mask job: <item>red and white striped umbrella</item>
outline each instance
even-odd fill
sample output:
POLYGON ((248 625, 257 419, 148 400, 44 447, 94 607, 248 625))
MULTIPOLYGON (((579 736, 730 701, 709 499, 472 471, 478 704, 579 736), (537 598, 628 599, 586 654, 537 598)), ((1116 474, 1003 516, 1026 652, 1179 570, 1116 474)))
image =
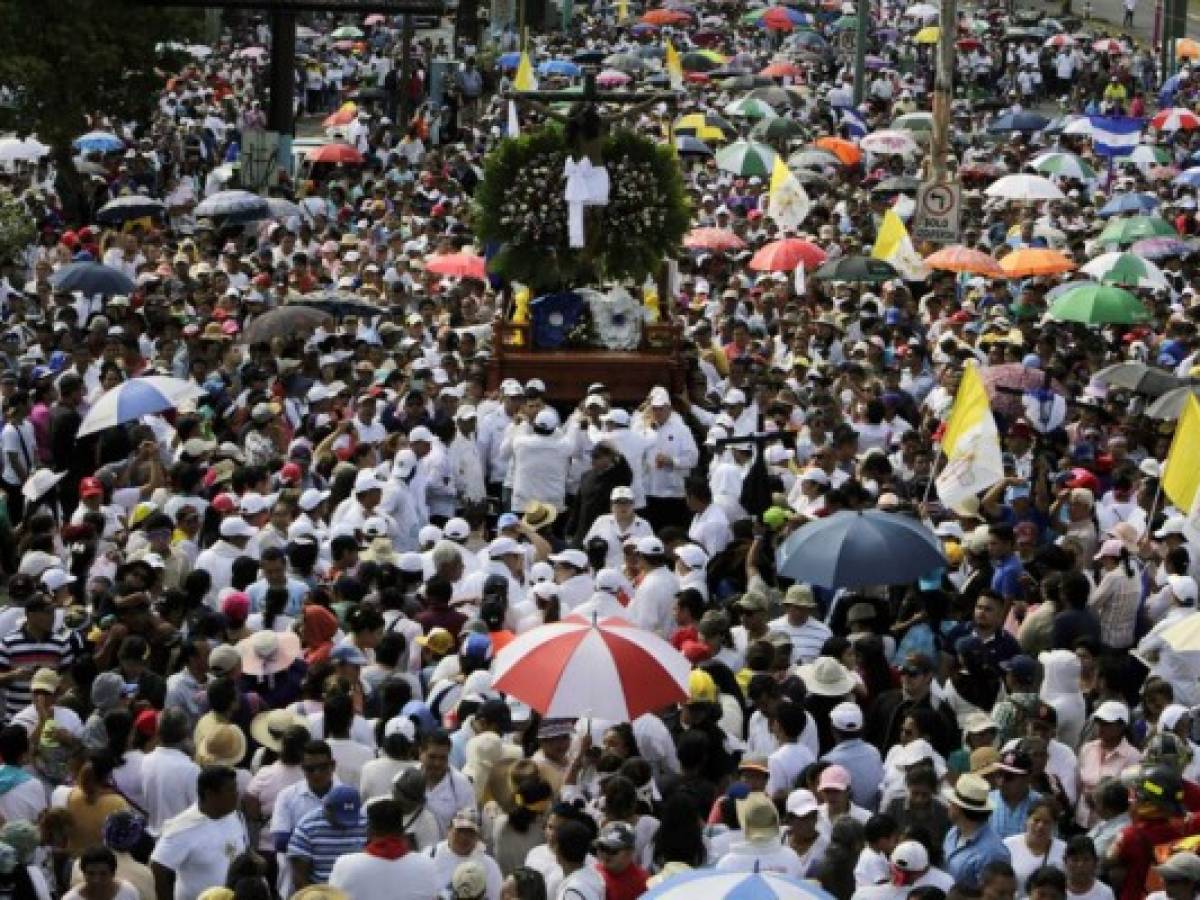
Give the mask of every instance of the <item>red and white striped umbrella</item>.
POLYGON ((1075 38, 1067 34, 1056 34, 1045 41, 1044 46, 1051 48, 1062 48, 1075 46, 1076 42, 1075 38))
POLYGON ((662 638, 623 619, 611 618, 595 622, 573 619, 539 627, 518 636, 496 656, 493 666, 493 686, 530 706, 546 717, 563 718, 588 716, 613 721, 631 721, 642 714, 688 699, 688 679, 691 667, 687 659, 662 638))
POLYGON ((1160 131, 1190 130, 1200 127, 1200 117, 1186 108, 1176 107, 1160 111, 1151 120, 1150 125, 1160 131))
POLYGON ((1120 55, 1128 52, 1128 48, 1118 40, 1111 38, 1106 38, 1095 41, 1091 46, 1095 51, 1112 55, 1120 55))

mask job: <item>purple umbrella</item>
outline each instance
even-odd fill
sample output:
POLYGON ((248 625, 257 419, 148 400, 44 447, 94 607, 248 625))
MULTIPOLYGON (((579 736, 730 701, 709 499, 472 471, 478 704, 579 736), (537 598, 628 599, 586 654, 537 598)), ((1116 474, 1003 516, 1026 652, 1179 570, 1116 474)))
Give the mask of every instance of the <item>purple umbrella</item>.
POLYGON ((875 31, 874 36, 888 41, 892 41, 899 37, 899 30, 892 28, 883 28, 875 31))
POLYGON ((869 55, 865 57, 865 65, 867 69, 876 70, 883 69, 887 64, 885 60, 881 57, 873 55, 869 55))
POLYGON ((1172 237, 1160 236, 1145 239, 1135 242, 1130 249, 1134 253, 1145 257, 1153 261, 1160 259, 1177 256, 1186 256, 1193 252, 1195 248, 1183 241, 1172 237))

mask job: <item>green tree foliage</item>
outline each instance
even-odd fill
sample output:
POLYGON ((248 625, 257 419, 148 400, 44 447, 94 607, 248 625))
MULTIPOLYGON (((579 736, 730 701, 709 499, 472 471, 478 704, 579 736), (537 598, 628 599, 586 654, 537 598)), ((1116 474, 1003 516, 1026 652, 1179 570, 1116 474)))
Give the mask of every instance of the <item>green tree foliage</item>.
POLYGON ((0 189, 0 265, 18 261, 36 237, 36 226, 26 207, 9 191, 0 189))

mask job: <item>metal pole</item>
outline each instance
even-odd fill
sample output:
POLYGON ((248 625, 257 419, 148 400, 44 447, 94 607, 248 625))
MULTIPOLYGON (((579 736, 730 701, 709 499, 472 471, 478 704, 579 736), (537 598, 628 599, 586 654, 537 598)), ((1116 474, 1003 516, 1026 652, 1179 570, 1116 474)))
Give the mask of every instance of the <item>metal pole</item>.
POLYGON ((933 129, 931 137, 930 168, 930 179, 935 182, 943 182, 946 172, 946 164, 949 142, 949 129, 954 91, 953 76, 954 72, 957 4, 956 0, 940 0, 940 30, 938 43, 933 104, 933 129))
POLYGON ((400 112, 397 124, 401 129, 406 129, 411 119, 410 98, 411 63, 413 31, 411 14, 405 13, 402 19, 402 48, 400 78, 400 112))
POLYGON ((270 65, 270 103, 268 113, 268 129, 282 135, 294 135, 296 21, 294 12, 273 9, 270 14, 270 26, 272 35, 270 65))
POLYGON ((857 0, 857 23, 855 41, 854 78, 853 100, 856 107, 863 102, 865 90, 865 62, 867 41, 870 17, 871 0, 857 0))
POLYGON ((1174 10, 1176 0, 1163 0, 1163 18, 1161 32, 1160 57, 1160 78, 1162 82, 1171 76, 1171 60, 1172 42, 1171 38, 1173 27, 1174 10))

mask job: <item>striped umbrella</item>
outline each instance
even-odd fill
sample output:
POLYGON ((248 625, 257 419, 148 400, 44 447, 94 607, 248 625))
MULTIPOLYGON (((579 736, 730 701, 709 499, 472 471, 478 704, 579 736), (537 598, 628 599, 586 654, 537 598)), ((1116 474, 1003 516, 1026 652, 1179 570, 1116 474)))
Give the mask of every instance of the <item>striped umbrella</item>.
POLYGON ((618 617, 592 622, 567 617, 564 621, 535 628, 518 636, 497 655, 492 667, 494 688, 519 699, 546 717, 555 718, 587 716, 617 722, 629 722, 643 714, 687 699, 691 666, 687 658, 659 636, 618 617))
POLYGON ((1082 267, 1081 271, 1103 283, 1129 288, 1168 288, 1168 283, 1164 273, 1152 262, 1132 252, 1110 252, 1097 257, 1082 267))
POLYGON ((1166 149, 1155 145, 1139 144, 1126 156, 1119 161, 1123 164, 1135 164, 1139 166, 1166 165, 1171 161, 1171 157, 1166 149))
POLYGON ((1158 112, 1150 121, 1150 126, 1160 131, 1192 130, 1200 127, 1200 118, 1189 109, 1178 107, 1173 107, 1158 112))
POLYGON ((778 117, 778 114, 772 106, 761 100, 744 98, 732 102, 725 106, 723 111, 726 115, 754 120, 771 119, 778 117))
POLYGON ((1040 155, 1031 161, 1031 166, 1038 172, 1045 175, 1055 175, 1085 181, 1096 180, 1097 174, 1093 168, 1074 154, 1062 152, 1048 152, 1040 155))
POLYGON ((89 409, 77 433, 81 436, 110 428, 170 409, 174 409, 186 401, 199 399, 205 396, 204 389, 192 382, 165 376, 135 377, 104 393, 89 409))
POLYGON ((742 140, 729 145, 716 153, 716 162, 720 169, 736 175, 747 176, 757 175, 765 177, 771 174, 776 156, 776 152, 766 145, 755 141, 742 140))
POLYGON ((643 896, 643 900, 695 900, 700 897, 706 900, 833 900, 832 896, 815 884, 768 872, 733 872, 708 868, 695 870, 671 876, 643 896))

